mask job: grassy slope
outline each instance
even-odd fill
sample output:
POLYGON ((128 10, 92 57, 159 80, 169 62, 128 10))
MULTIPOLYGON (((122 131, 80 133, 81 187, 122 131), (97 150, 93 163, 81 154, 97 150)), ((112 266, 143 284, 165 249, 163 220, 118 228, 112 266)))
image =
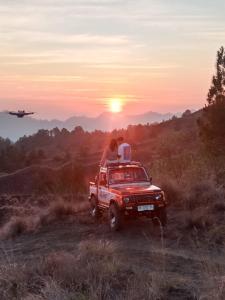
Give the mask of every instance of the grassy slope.
POLYGON ((85 210, 86 203, 69 198, 59 199, 47 197, 5 197, 0 200, 6 202, 4 216, 9 216, 3 220, 0 233, 1 239, 0 295, 2 300, 15 299, 107 299, 210 299, 224 299, 224 274, 225 267, 224 250, 221 240, 206 240, 210 235, 204 236, 204 229, 199 227, 193 230, 183 221, 184 214, 181 219, 173 206, 169 211, 169 225, 166 231, 162 231, 148 220, 127 221, 124 228, 118 235, 110 232, 105 217, 95 224, 85 210))
POLYGON ((170 203, 169 212, 169 223, 166 232, 161 232, 159 227, 155 228, 149 220, 129 221, 122 232, 116 235, 110 234, 105 217, 97 223, 93 223, 85 209, 87 203, 81 198, 76 200, 72 194, 59 199, 58 193, 50 196, 2 196, 0 202, 1 245, 0 292, 1 299, 98 299, 225 299, 225 255, 224 251, 225 239, 225 195, 223 186, 217 181, 215 171, 208 163, 207 158, 203 157, 196 127, 197 113, 188 118, 169 121, 156 126, 155 134, 144 140, 138 140, 134 145, 134 158, 141 158, 148 167, 156 183, 164 188, 170 203))

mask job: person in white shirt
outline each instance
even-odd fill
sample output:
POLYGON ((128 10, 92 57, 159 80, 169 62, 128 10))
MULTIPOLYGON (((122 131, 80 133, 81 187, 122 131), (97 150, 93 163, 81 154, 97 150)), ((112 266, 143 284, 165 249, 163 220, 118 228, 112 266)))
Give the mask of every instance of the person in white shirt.
POLYGON ((124 142, 124 138, 123 137, 119 137, 117 140, 118 146, 118 158, 120 163, 129 163, 131 160, 131 148, 130 144, 124 142))

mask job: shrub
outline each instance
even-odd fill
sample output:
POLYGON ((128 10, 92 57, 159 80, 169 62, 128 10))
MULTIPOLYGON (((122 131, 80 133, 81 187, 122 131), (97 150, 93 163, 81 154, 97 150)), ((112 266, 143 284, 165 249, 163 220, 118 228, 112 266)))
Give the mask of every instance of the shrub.
POLYGON ((221 203, 221 201, 223 201, 225 194, 224 195, 224 190, 221 188, 216 186, 215 182, 212 180, 204 180, 206 181, 201 181, 188 187, 185 197, 186 208, 192 210, 199 207, 203 207, 208 206, 212 207, 216 203, 221 203))
POLYGON ((169 203, 169 204, 178 206, 182 204, 182 201, 183 195, 181 187, 173 181, 171 180, 167 180, 169 181, 163 181, 161 185, 162 190, 166 193, 165 194, 166 198, 169 203))
POLYGON ((215 220, 214 219, 212 215, 210 214, 208 209, 203 207, 196 209, 188 214, 186 217, 185 224, 186 229, 196 229, 198 230, 207 229, 212 226, 213 226, 215 220))
POLYGON ((21 213, 20 215, 16 216, 12 215, 10 219, 4 224, 0 230, 0 238, 4 239, 7 238, 12 238, 23 233, 29 232, 33 232, 39 229, 41 226, 52 223, 52 222, 66 219, 69 220, 69 217, 74 218, 77 213, 87 209, 88 205, 88 202, 83 202, 79 203, 69 202, 64 201, 62 198, 58 198, 55 202, 50 203, 47 207, 37 208, 34 210, 31 209, 30 212, 32 214, 25 214, 21 213))

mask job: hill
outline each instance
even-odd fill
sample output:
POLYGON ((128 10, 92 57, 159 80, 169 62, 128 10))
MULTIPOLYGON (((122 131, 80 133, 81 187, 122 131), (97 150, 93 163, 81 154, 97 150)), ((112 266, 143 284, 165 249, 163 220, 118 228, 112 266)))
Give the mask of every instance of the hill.
MULTIPOLYGON (((56 187, 65 185, 63 190, 69 186, 69 181, 72 185, 72 178, 76 177, 76 169, 80 174, 79 179, 80 185, 84 190, 87 182, 96 171, 101 158, 102 153, 106 144, 112 136, 116 137, 123 135, 128 142, 132 145, 134 160, 140 160, 153 170, 161 160, 167 169, 165 173, 174 172, 178 172, 178 168, 173 164, 173 160, 187 168, 192 156, 198 151, 199 143, 196 121, 201 112, 196 112, 187 117, 177 118, 153 125, 131 125, 125 130, 115 130, 111 133, 105 133, 100 131, 86 132, 79 127, 71 132, 63 130, 57 131, 53 135, 48 131, 42 130, 32 136, 23 138, 14 144, 0 143, 0 148, 1 152, 0 159, 1 164, 0 171, 3 175, 0 178, 0 191, 7 193, 25 192, 30 193, 33 191, 60 190, 56 187), (81 183, 81 174, 85 174, 85 182, 81 183), (67 182, 60 180, 67 177, 67 182), (11 173, 7 175, 3 173, 11 173)), ((155 171, 154 177, 159 177, 159 165, 156 173, 155 171)))
POLYGON ((74 129, 74 127, 78 126, 82 126, 84 130, 90 131, 97 130, 109 131, 115 128, 124 128, 131 124, 141 124, 159 122, 166 120, 172 117, 172 113, 162 114, 154 112, 149 112, 139 115, 124 116, 120 115, 113 115, 110 113, 104 113, 95 118, 92 118, 84 116, 75 116, 68 119, 64 121, 56 120, 58 119, 50 120, 41 120, 29 117, 19 119, 9 115, 4 112, 0 112, 0 137, 9 138, 14 141, 21 137, 25 135, 29 135, 33 134, 39 130, 42 129, 50 130, 56 127, 60 129, 65 128, 70 131, 74 129))
POLYGON ((225 197, 223 165, 215 167, 215 159, 210 161, 202 146, 198 130, 197 121, 202 111, 176 118, 161 123, 129 126, 126 130, 115 130, 110 133, 100 131, 88 132, 79 127, 72 131, 56 130, 53 135, 50 131, 42 130, 32 136, 23 138, 13 144, 0 139, 0 238, 3 251, 0 254, 0 298, 4 300, 13 299, 105 299, 166 299, 171 300, 224 299, 225 241, 225 197), (145 164, 155 183, 163 189, 170 204, 168 208, 168 227, 164 229, 153 224, 149 219, 126 220, 122 233, 112 234, 107 226, 107 213, 95 223, 91 218, 88 209, 87 194, 88 180, 94 177, 103 150, 109 139, 120 135, 124 136, 132 145, 134 159, 140 160, 145 164))

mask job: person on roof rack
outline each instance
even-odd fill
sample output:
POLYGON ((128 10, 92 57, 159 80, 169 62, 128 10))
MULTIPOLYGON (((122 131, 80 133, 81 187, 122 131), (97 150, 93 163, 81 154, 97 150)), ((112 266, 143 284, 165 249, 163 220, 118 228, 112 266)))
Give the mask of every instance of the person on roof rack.
POLYGON ((131 148, 130 144, 124 142, 124 138, 123 137, 119 137, 117 140, 118 146, 118 161, 121 163, 130 163, 131 161, 131 148))
POLYGON ((106 149, 105 150, 103 154, 103 156, 100 165, 102 166, 106 166, 107 164, 118 163, 118 145, 116 139, 112 139, 110 142, 110 143, 106 149))

